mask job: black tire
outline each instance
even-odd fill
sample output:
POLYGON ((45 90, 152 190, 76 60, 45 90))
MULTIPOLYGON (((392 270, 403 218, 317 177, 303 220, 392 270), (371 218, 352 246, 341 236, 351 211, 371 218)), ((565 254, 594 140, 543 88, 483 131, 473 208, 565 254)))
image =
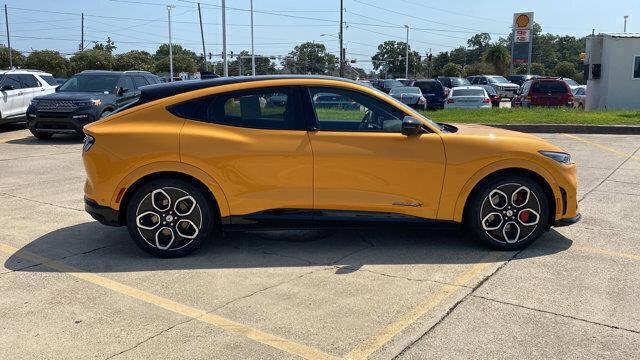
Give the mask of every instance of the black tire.
POLYGON ((126 213, 127 226, 130 236, 138 246, 147 252, 158 257, 169 258, 185 256, 200 247, 204 240, 210 238, 215 224, 215 214, 212 203, 212 199, 197 186, 187 181, 171 178, 165 178, 151 181, 138 188, 132 196, 127 206, 126 213), (166 194, 169 198, 169 206, 165 207, 166 194), (187 209, 180 215, 178 206, 187 209), (191 201, 188 197, 194 200, 195 204, 191 207, 191 201), (192 209, 187 212, 189 205, 192 209), (166 229, 171 230, 170 234, 166 229), (188 199, 178 201, 184 198, 188 199))
POLYGON ((32 135, 38 139, 43 140, 51 139, 53 135, 52 133, 44 133, 36 131, 31 131, 32 135))
POLYGON ((526 176, 514 175, 492 179, 481 184, 471 197, 465 216, 465 225, 471 235, 476 239, 497 250, 513 250, 525 247, 537 239, 548 228, 549 210, 549 203, 544 191, 539 184, 526 176), (529 189, 529 195, 523 203, 526 192, 522 187, 529 189), (535 213, 538 217, 534 224, 535 213))

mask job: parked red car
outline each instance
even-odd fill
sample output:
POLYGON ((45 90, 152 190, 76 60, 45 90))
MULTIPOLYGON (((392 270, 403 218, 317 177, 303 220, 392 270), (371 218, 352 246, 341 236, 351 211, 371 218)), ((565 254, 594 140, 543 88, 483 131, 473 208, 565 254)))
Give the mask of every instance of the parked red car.
POLYGON ((539 106, 548 107, 563 107, 561 106, 573 107, 574 97, 570 87, 564 80, 557 78, 544 77, 532 79, 527 81, 522 85, 518 94, 512 101, 512 106, 535 107, 539 106))

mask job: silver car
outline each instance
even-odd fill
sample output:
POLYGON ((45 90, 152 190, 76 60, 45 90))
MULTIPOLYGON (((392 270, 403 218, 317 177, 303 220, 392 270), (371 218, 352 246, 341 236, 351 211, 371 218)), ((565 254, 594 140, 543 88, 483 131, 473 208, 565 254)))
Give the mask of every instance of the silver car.
POLYGON ((494 75, 481 75, 477 76, 468 77, 472 85, 490 85, 495 89, 497 93, 500 98, 507 98, 511 99, 515 97, 520 87, 519 85, 512 83, 508 80, 502 76, 494 75))
POLYGON ((406 86, 402 87, 395 87, 390 90, 389 94, 393 97, 410 106, 423 110, 427 110, 427 102, 426 98, 422 95, 422 91, 417 87, 411 87, 406 86))

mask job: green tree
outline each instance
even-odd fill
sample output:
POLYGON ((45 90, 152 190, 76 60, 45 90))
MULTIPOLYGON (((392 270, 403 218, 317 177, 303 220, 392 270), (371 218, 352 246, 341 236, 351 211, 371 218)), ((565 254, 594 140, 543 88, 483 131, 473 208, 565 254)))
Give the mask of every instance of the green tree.
MULTIPOLYGON (((388 40, 383 43, 378 45, 378 52, 370 59, 378 61, 386 61, 388 68, 388 74, 395 77, 404 77, 405 73, 406 63, 404 58, 406 54, 406 43, 388 40)), ((409 76, 421 73, 423 70, 420 56, 418 52, 412 51, 409 45, 409 76)), ((374 62, 374 69, 379 69, 383 63, 378 62, 374 62)))
POLYGON ((462 68, 459 64, 451 63, 447 63, 442 69, 442 75, 445 76, 453 77, 457 77, 461 76, 462 72, 462 68))
POLYGON ((544 76, 546 73, 544 65, 540 63, 535 63, 535 62, 531 64, 531 74, 535 75, 544 76))
POLYGON ((493 65, 490 64, 485 62, 479 62, 466 66, 464 69, 464 76, 480 75, 485 74, 491 74, 495 73, 495 69, 494 69, 493 65))
POLYGON ((153 58, 149 52, 143 51, 134 50, 125 53, 119 54, 114 57, 114 65, 112 69, 122 71, 133 70, 150 71, 154 71, 155 66, 153 58))
POLYGON ((49 50, 32 51, 27 57, 24 63, 24 67, 32 69, 36 69, 48 72, 56 76, 66 76, 70 68, 70 61, 56 51, 49 50))
POLYGON ((72 73, 77 73, 81 71, 90 69, 93 70, 113 70, 113 57, 109 52, 102 50, 92 49, 78 52, 70 58, 70 69, 72 73))
POLYGON ((554 68, 554 74, 557 76, 562 77, 566 77, 571 78, 575 77, 576 73, 574 64, 570 62, 562 61, 564 62, 559 62, 554 68))
POLYGON ((510 61, 510 56, 509 52, 506 47, 496 43, 497 44, 488 45, 485 51, 484 58, 486 62, 492 64, 497 74, 501 75, 505 75, 510 61))
MULTIPOLYGON (((5 69, 9 69, 9 52, 7 47, 3 45, 0 45, 0 68, 5 69)), ((20 52, 14 49, 13 48, 11 52, 12 56, 12 63, 14 67, 22 67, 25 61, 24 55, 20 52)))
POLYGON ((339 60, 335 55, 328 53, 324 44, 311 42, 306 42, 296 46, 281 62, 286 72, 304 74, 334 74, 338 68, 339 60))
POLYGON ((107 39, 105 43, 97 42, 99 41, 93 41, 94 45, 93 49, 96 50, 100 50, 105 51, 111 54, 113 53, 113 52, 117 47, 114 42, 109 38, 111 37, 107 37, 107 39))
POLYGON ((482 62, 484 53, 491 40, 491 36, 487 33, 480 33, 473 36, 467 40, 467 44, 469 48, 466 55, 467 55, 466 59, 467 63, 478 63, 482 62))
POLYGON ((440 53, 435 56, 432 57, 432 76, 435 77, 442 75, 442 71, 444 66, 448 64, 450 62, 449 53, 445 51, 440 53))
MULTIPOLYGON (((255 59, 256 69, 256 75, 265 75, 272 74, 276 72, 275 65, 268 57, 260 56, 256 55, 255 59)), ((239 57, 239 61, 241 61, 242 67, 242 75, 252 75, 252 71, 251 54, 245 50, 240 52, 239 57)), ((234 67, 236 69, 238 65, 238 61, 236 61, 234 67)))
MULTIPOLYGON (((194 52, 184 48, 178 44, 172 45, 173 55, 173 65, 174 75, 181 72, 193 73, 197 71, 198 67, 198 62, 203 60, 194 52)), ((169 56, 169 44, 161 44, 153 56, 155 64, 155 71, 161 73, 169 73, 170 69, 169 56)))
POLYGON ((449 61, 460 65, 464 67, 465 66, 467 65, 467 53, 465 48, 463 47, 459 47, 454 49, 449 52, 449 61))

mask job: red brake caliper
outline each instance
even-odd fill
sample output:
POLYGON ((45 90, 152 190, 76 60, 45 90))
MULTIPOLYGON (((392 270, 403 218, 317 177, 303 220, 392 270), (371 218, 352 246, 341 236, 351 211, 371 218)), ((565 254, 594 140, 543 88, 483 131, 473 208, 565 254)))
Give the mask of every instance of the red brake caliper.
POLYGON ((524 223, 527 223, 530 215, 530 212, 527 210, 523 211, 522 211, 519 216, 520 220, 524 223))

